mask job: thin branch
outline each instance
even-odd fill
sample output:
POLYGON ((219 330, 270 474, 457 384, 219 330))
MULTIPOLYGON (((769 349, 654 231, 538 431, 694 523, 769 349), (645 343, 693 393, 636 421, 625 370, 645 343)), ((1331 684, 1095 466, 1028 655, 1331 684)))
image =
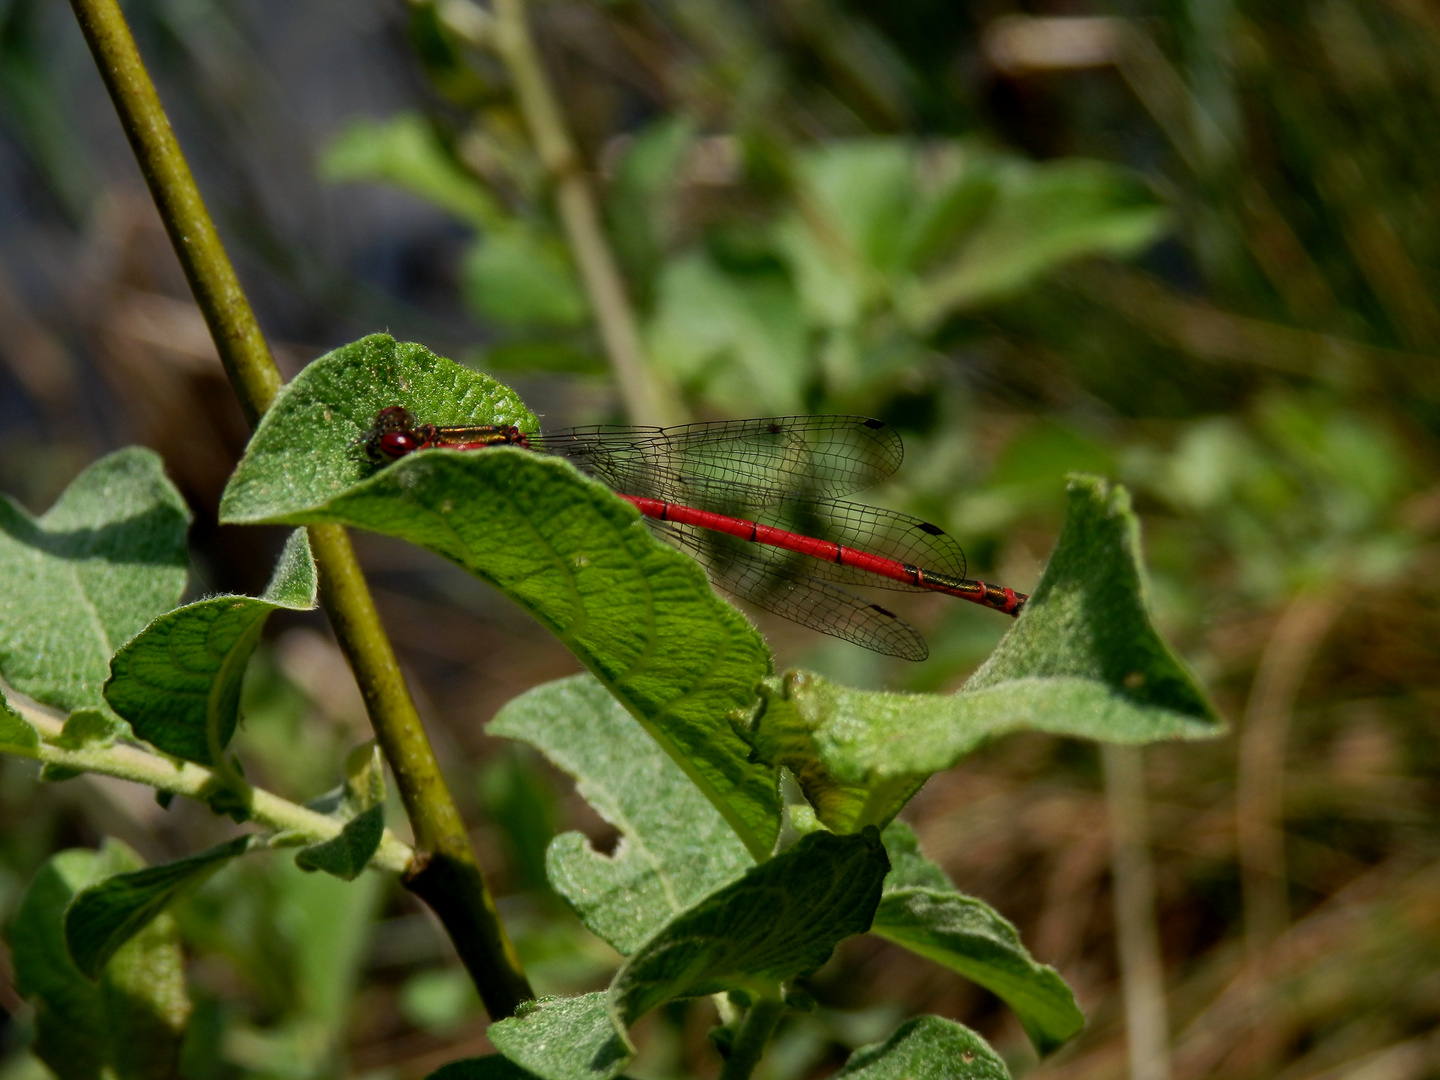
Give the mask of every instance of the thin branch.
MULTIPOLYGON (((63 731, 63 721, 14 696, 6 699, 42 737, 36 754, 43 764, 119 778, 203 802, 229 784, 214 772, 197 764, 181 762, 126 744, 65 749, 52 743, 63 731)), ((328 841, 339 835, 343 823, 288 801, 262 789, 246 785, 244 795, 252 820, 270 831, 288 833, 309 843, 328 841)), ((386 830, 369 866, 393 873, 405 873, 415 853, 386 830)))
MULTIPOLYGON (((405 883, 440 916, 492 1017, 507 1016, 533 994, 497 914, 469 840, 404 682, 345 532, 337 526, 312 526, 308 532, 319 568, 325 608, 362 691, 378 741, 389 762, 416 836, 417 853, 405 883), (441 895, 444 889, 459 889, 459 895, 441 895)), ((252 424, 268 408, 283 382, 213 225, 116 0, 72 0, 72 5, 235 390, 252 424)))
POLYGON ((1104 744, 1102 752, 1113 853, 1115 925, 1119 955, 1129 1051, 1131 1080, 1169 1080, 1171 1073, 1168 1024, 1163 965, 1155 911, 1154 871, 1148 844, 1148 819, 1141 751, 1138 747, 1104 744))
MULTIPOLYGON (((597 321, 599 331, 626 410, 634 423, 661 424, 679 419, 679 406, 661 387, 647 365, 635 316, 620 270, 605 235, 595 198, 530 32, 524 0, 494 0, 494 22, 473 42, 495 50, 506 66, 538 156, 555 187, 557 207, 597 321)), ((460 25, 453 15, 447 24, 456 29, 460 25)))

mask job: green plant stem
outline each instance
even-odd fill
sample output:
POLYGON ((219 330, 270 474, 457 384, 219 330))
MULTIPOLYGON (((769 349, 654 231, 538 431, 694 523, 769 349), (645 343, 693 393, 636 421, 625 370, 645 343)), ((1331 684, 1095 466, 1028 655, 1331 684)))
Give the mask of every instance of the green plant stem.
MULTIPOLYGON (((119 778, 203 802, 226 783, 211 770, 192 763, 181 762, 125 744, 67 749, 52 744, 63 731, 63 721, 11 696, 8 701, 42 737, 36 756, 44 764, 119 778)), ((246 786, 245 797, 253 821, 277 833, 284 832, 308 843, 327 841, 339 835, 343 823, 290 802, 262 789, 246 786)), ((415 854, 387 830, 369 866, 393 873, 405 873, 415 854)))
POLYGON ((283 382, 258 327, 247 298, 230 263, 123 16, 114 0, 72 0, 72 5, 179 259, 251 427, 269 406, 283 382))
MULTIPOLYGON (((555 188, 558 211, 593 309, 599 330, 627 412, 634 423, 663 424, 680 419, 680 406, 662 391, 646 363, 637 322, 623 279, 603 230, 595 197, 530 33, 524 0, 494 0, 494 24, 474 43, 492 47, 504 62, 512 80, 519 106, 539 157, 555 188)), ((460 25, 453 17, 446 23, 454 28, 460 25)))
POLYGON ((729 1056, 726 1060, 720 1075, 720 1080, 748 1080, 760 1060, 784 1009, 783 1003, 776 995, 757 998, 747 1011, 736 1037, 729 1056))
MULTIPOLYGON (((507 1016, 533 995, 501 923, 459 815, 409 695, 346 534, 337 526, 312 526, 308 532, 320 571, 323 599, 339 643, 352 666, 416 835, 417 850, 405 881, 440 916, 492 1017, 507 1016)), ((213 225, 116 0, 72 0, 72 5, 238 397, 252 425, 270 405, 283 381, 213 225)))
POLYGON ((318 563, 330 572, 321 574, 321 597, 339 639, 352 643, 348 655, 371 716, 377 718, 374 728, 415 831, 417 855, 405 878, 406 886, 427 902, 446 927, 492 1018, 511 1016, 521 1002, 534 997, 469 842, 468 833, 446 785, 354 554, 346 530, 336 525, 309 526, 309 538, 318 563))

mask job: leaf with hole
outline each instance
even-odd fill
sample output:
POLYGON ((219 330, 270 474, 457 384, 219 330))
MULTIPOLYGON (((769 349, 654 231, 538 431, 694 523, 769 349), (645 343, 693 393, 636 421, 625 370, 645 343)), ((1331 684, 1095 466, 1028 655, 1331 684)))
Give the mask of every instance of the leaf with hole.
POLYGON ((596 811, 619 830, 622 839, 611 856, 597 852, 582 833, 570 832, 554 837, 546 854, 549 881, 591 930, 626 955, 686 907, 755 865, 741 841, 685 774, 592 676, 581 675, 542 685, 507 703, 487 727, 487 733, 527 741, 576 780, 579 792, 596 811))

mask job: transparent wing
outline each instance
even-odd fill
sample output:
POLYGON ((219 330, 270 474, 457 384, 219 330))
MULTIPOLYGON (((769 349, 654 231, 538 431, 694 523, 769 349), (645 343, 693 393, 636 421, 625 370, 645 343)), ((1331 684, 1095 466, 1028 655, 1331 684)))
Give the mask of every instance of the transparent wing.
POLYGON ((825 565, 817 560, 697 528, 646 519, 656 532, 695 557, 718 589, 814 630, 881 653, 917 661, 927 658, 928 647, 920 633, 893 612, 808 573, 809 565, 825 565), (804 561, 803 565, 769 557, 776 552, 804 561))
POLYGON ((755 508, 786 498, 831 499, 871 487, 893 474, 903 459, 903 444, 894 429, 878 420, 855 416, 800 416, 688 424, 666 428, 638 427, 587 427, 544 433, 530 440, 537 449, 566 457, 584 471, 625 494, 681 501, 686 492, 724 490, 755 508))

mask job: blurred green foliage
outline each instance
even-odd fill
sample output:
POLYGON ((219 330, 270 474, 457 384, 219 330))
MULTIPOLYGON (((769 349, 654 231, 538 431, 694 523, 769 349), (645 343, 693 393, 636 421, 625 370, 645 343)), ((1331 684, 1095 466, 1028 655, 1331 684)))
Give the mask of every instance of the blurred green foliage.
MULTIPOLYGON (((1285 783, 1289 895, 1302 949, 1257 1005, 1289 1077, 1406 1060, 1434 1041, 1436 784, 1438 433, 1440 429, 1440 166, 1429 152, 1440 110, 1440 21, 1427 5, 1397 0, 1164 1, 1122 7, 1106 52, 1074 67, 1000 52, 1001 18, 1017 5, 695 4, 536 4, 532 14, 596 183, 656 376, 673 382, 696 415, 864 411, 900 425, 911 454, 886 503, 913 509, 963 537, 976 570, 1029 588, 1058 528, 1067 471, 1111 474, 1135 492, 1160 621, 1235 718, 1242 717, 1277 616, 1302 595, 1340 595, 1344 611, 1302 679, 1285 783)), ((605 364, 544 177, 497 64, 459 38, 432 4, 411 6, 406 60, 428 77, 402 112, 352 122, 318 154, 326 180, 385 182, 440 208, 467 231, 452 284, 485 333, 475 363, 531 376, 584 419, 614 412, 593 390, 605 364)), ((270 860, 233 865, 178 911, 182 936, 205 962, 183 1072, 191 1078, 324 1076, 340 1070, 341 1046, 400 1045, 366 1063, 423 1060, 409 1029, 350 1030, 395 998, 412 1030, 461 1032, 474 1007, 454 974, 428 974, 438 948, 395 903, 270 860), (370 949, 370 987, 352 1004, 350 974, 370 949), (380 903, 387 917, 369 945, 363 928, 380 903)), ((1050 934, 1044 959, 1072 972, 1094 1023, 1076 1058, 1115 1061, 1113 945, 1106 920, 1064 913, 1104 909, 1104 854, 1085 877, 1094 763, 1072 746, 1030 741, 983 758, 915 810, 921 837, 963 835, 950 874, 1050 934), (1043 825, 1063 794, 1078 831, 1043 825)), ((1178 1075, 1278 1075, 1244 1056, 1244 1028, 1224 1018, 1242 919, 1231 826, 1235 745, 1153 755, 1163 937, 1173 980, 1178 1075)), ((0 83, 6 128, 36 179, 75 222, 91 215, 98 174, 63 85, 46 4, 13 0, 0 7, 0 83)), ((529 962, 553 963, 553 989, 585 989, 611 960, 545 906, 530 822, 572 814, 549 775, 503 757, 480 779, 456 765, 508 844, 507 917, 529 962)), ((155 2, 128 4, 142 34, 230 134, 254 117, 264 65, 227 4, 155 2)), ((8 917, 45 856, 118 825, 184 850, 201 826, 127 815, 56 785, 43 801, 28 770, 0 761, 0 914, 8 917)), ((301 794, 334 782, 329 762, 360 738, 264 648, 246 691, 241 747, 278 789, 301 794)), ((849 986, 883 981, 923 1003, 942 993, 867 955, 817 985, 828 1007, 781 1030, 770 1075, 805 1075, 838 1065, 837 1049, 882 1039, 895 1023, 849 986)), ((852 684, 948 687, 988 653, 1000 631, 987 612, 921 609, 935 652, 925 667, 902 671, 842 646, 781 638, 781 648, 852 684)), ((310 238, 266 225, 243 194, 222 203, 259 265, 302 264, 310 238)), ((679 1075, 696 1059, 694 1022, 677 1012, 656 1035, 645 1075, 679 1075)), ((943 1004, 991 1033, 995 1014, 982 1000, 952 995, 943 1004)), ((1031 19, 1032 41, 1066 44, 1082 27, 1031 19)), ((446 698, 437 709, 462 743, 475 709, 446 698)), ((72 449, 64 431, 40 441, 59 458, 72 449)), ((19 1053, 2 1071, 7 1080, 33 1074, 19 1053)), ((319 310, 335 293, 297 290, 319 310)), ((7 1045, 29 1038, 23 1013, 7 1045)))

